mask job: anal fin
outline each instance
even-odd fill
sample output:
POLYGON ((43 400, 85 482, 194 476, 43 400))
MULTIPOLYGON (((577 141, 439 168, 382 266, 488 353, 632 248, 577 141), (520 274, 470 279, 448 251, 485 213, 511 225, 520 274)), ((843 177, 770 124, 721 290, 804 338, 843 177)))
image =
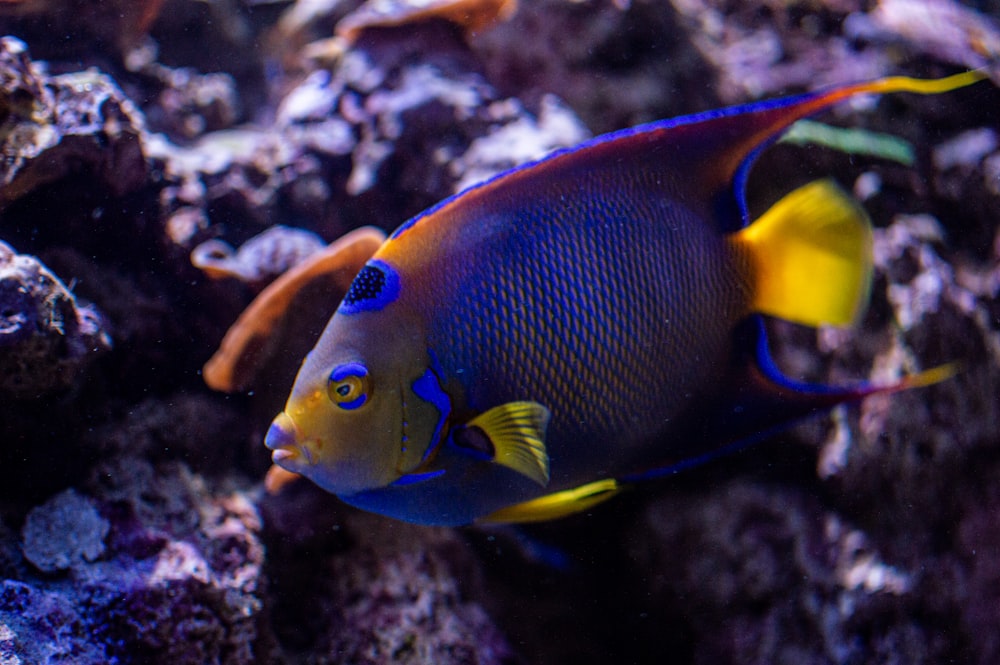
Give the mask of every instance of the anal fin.
POLYGON ((483 522, 500 523, 524 523, 545 521, 560 518, 586 510, 611 498, 621 491, 622 487, 615 479, 603 479, 574 488, 557 492, 500 509, 479 520, 483 522))

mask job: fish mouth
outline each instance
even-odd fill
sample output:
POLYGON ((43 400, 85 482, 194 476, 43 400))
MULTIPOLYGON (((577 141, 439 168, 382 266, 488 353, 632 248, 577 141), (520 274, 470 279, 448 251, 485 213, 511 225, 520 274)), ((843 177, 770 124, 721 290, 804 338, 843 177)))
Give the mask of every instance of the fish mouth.
POLYGON ((301 432, 293 419, 283 411, 274 420, 268 430, 264 440, 265 446, 272 450, 272 462, 291 471, 290 466, 295 466, 300 459, 307 465, 311 465, 315 462, 307 441, 301 441, 301 432))

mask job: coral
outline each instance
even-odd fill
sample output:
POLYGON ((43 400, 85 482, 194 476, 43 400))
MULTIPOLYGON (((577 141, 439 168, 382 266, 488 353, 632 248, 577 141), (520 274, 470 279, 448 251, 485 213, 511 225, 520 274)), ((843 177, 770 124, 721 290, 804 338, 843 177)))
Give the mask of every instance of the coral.
POLYGON ((260 528, 258 515, 246 496, 237 491, 212 491, 180 465, 155 468, 135 458, 127 458, 95 472, 94 494, 108 506, 112 526, 107 545, 116 558, 78 572, 89 591, 93 625, 114 656, 151 663, 241 663, 267 659, 261 632, 260 570, 264 552, 255 534, 260 528))
POLYGON ((78 302, 57 277, 33 257, 18 254, 9 246, 0 241, 0 349, 0 392, 13 397, 34 397, 70 387, 81 370, 100 353, 110 348, 111 343, 102 318, 93 307, 78 302))
POLYGON ((933 153, 933 161, 936 168, 942 171, 959 166, 972 167, 982 161, 985 156, 996 151, 998 146, 998 139, 996 130, 986 127, 967 131, 948 141, 935 147, 933 153))
POLYGON ((937 59, 971 68, 989 67, 995 78, 998 74, 996 65, 1000 50, 1000 26, 995 19, 967 8, 952 0, 879 0, 869 13, 852 13, 845 23, 845 33, 851 37, 885 42, 933 55, 937 59))
POLYGON ((673 5, 691 31, 691 41, 702 56, 716 68, 720 96, 728 103, 764 96, 793 86, 813 88, 876 78, 889 72, 890 62, 880 50, 860 51, 839 31, 845 29, 847 15, 861 10, 863 3, 852 0, 825 2, 804 10, 810 18, 803 18, 777 4, 759 12, 748 6, 739 11, 728 12, 726 3, 715 0, 671 0, 673 5), (820 25, 830 25, 832 29, 824 31, 821 38, 811 32, 820 25))
POLYGON ((364 31, 371 28, 397 26, 433 19, 444 19, 460 25, 472 34, 483 30, 495 22, 507 20, 516 12, 518 4, 517 0, 370 0, 343 18, 336 26, 337 35, 353 42, 364 31))
POLYGON ((507 100, 495 103, 487 109, 499 121, 507 120, 506 124, 499 124, 487 134, 472 141, 467 150, 449 162, 449 172, 458 179, 454 187, 456 192, 489 178, 503 171, 540 158, 561 147, 580 143, 589 137, 589 133, 576 116, 554 96, 546 95, 542 100, 537 118, 525 114, 517 100, 507 100))
POLYGON ((52 41, 72 41, 105 47, 113 51, 125 51, 134 46, 150 28, 163 7, 165 0, 113 0, 109 2, 95 4, 82 0, 6 0, 0 3, 0 18, 18 17, 19 28, 26 32, 31 32, 35 29, 47 28, 51 34, 65 35, 65 39, 52 41))
POLYGON ((9 657, 32 663, 101 662, 187 663, 192 664, 270 662, 270 638, 264 628, 260 576, 264 552, 255 534, 261 529, 258 515, 246 496, 237 490, 212 489, 180 464, 154 466, 130 456, 96 469, 86 495, 69 489, 30 513, 24 529, 26 558, 52 576, 3 581, 0 594, 0 647, 9 657))
MULTIPOLYGON (((468 51, 460 39, 436 23, 414 25, 412 30, 369 35, 355 48, 339 53, 330 71, 311 61, 308 72, 291 82, 278 102, 271 126, 253 125, 205 134, 189 146, 178 146, 158 136, 150 136, 145 145, 153 165, 165 178, 159 199, 173 237, 188 250, 211 233, 221 205, 236 212, 244 227, 277 222, 290 224, 297 211, 315 220, 310 228, 327 237, 342 234, 347 222, 375 224, 389 230, 413 213, 462 187, 518 162, 576 142, 587 134, 569 110, 548 96, 535 111, 520 100, 500 96, 468 62, 468 51), (397 179, 407 196, 382 198, 373 208, 367 193, 377 185, 390 187, 389 177, 397 179), (487 148, 516 137, 519 150, 500 157, 487 148), (472 145, 487 132, 497 134, 487 145, 472 145), (438 56, 425 62, 416 56, 433 48, 438 56), (214 215, 197 212, 215 209, 214 215)), ((213 235, 232 237, 230 231, 213 235)))
POLYGON ((559 97, 596 134, 719 105, 716 92, 703 82, 715 75, 692 47, 679 13, 667 2, 621 2, 617 0, 592 0, 584 3, 561 0, 538 0, 523 3, 513 18, 470 41, 470 47, 481 61, 488 80, 501 92, 530 102, 550 93, 559 97))
POLYGON ((53 572, 66 569, 82 561, 93 561, 105 552, 104 540, 109 530, 109 523, 102 518, 90 501, 70 489, 54 497, 46 503, 33 509, 28 515, 22 533, 24 555, 35 567, 44 572, 53 572))
POLYGON ((191 263, 214 279, 233 278, 252 283, 275 277, 305 260, 323 248, 324 244, 314 233, 279 225, 275 226, 247 241, 237 250, 220 240, 210 240, 199 245, 191 252, 191 263))
POLYGON ((131 64, 133 68, 161 84, 161 89, 152 101, 144 106, 143 111, 151 131, 163 131, 177 141, 190 141, 210 131, 216 131, 231 128, 242 113, 235 81, 229 74, 221 73, 202 74, 191 68, 168 68, 156 62, 142 62, 137 56, 131 64))

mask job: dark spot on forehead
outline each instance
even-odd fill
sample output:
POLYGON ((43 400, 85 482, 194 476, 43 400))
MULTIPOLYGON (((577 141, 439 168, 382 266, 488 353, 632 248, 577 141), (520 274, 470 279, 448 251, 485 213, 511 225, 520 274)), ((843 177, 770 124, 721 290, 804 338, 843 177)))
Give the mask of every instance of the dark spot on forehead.
POLYGON ((395 300, 399 293, 399 277, 395 270, 388 264, 382 261, 370 260, 361 270, 353 281, 345 297, 340 306, 339 311, 344 314, 351 314, 363 311, 376 311, 395 300))

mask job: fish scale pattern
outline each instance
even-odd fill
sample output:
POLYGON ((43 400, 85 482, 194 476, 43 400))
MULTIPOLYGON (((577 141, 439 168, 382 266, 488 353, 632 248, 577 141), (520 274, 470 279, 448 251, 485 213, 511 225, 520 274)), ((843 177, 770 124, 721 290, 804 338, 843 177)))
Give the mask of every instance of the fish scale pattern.
POLYGON ((666 422, 704 385, 706 363, 724 362, 735 320, 746 311, 748 288, 721 235, 679 204, 638 208, 624 192, 621 199, 592 208, 533 211, 530 216, 509 220, 518 232, 506 234, 494 251, 484 252, 459 274, 448 306, 435 314, 431 345, 449 377, 457 377, 463 385, 468 408, 478 412, 509 401, 534 399, 552 411, 547 444, 554 464, 576 446, 614 436, 624 449, 663 429, 666 422))

